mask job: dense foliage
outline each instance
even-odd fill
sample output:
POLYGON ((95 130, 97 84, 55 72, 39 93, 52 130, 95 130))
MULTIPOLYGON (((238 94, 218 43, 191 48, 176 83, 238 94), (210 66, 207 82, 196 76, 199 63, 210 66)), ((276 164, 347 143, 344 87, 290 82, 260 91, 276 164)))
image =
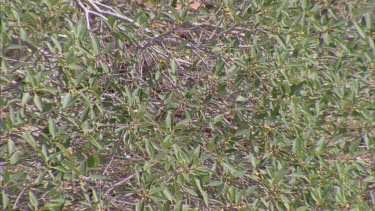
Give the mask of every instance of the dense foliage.
POLYGON ((5 210, 75 210, 88 208, 94 210, 334 210, 370 210, 375 208, 375 36, 373 1, 248 0, 196 1, 64 0, 6 0, 1 2, 0 157, 1 207, 5 210))

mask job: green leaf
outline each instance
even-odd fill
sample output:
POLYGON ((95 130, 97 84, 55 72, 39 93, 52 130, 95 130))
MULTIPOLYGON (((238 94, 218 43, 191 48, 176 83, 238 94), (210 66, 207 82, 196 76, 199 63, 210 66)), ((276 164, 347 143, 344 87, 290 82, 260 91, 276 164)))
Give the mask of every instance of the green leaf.
POLYGON ((114 23, 115 25, 116 20, 113 16, 109 16, 107 17, 108 19, 108 23, 111 28, 114 28, 114 23))
POLYGON ((221 72, 224 67, 225 63, 222 59, 219 59, 217 62, 213 72, 215 72, 213 73, 217 76, 219 76, 221 72))
POLYGON ((154 149, 150 140, 148 138, 146 141, 146 151, 149 156, 152 157, 154 156, 154 149))
MULTIPOLYGON (((81 92, 78 92, 82 98, 85 103, 86 103, 87 109, 90 109, 87 111, 91 111, 93 107, 92 103, 89 98, 88 98, 84 92, 80 91, 81 92)), ((83 122, 85 120, 81 120, 84 119, 85 118, 83 118, 80 120, 83 122)), ((84 116, 82 113, 81 117, 84 116)))
POLYGON ((39 204, 38 198, 36 196, 32 191, 29 191, 28 196, 29 194, 29 201, 31 205, 35 208, 37 208, 39 204))
POLYGON ((10 164, 13 165, 17 164, 19 162, 20 158, 20 154, 17 150, 16 152, 14 152, 10 158, 10 164))
POLYGON ((88 176, 92 179, 97 180, 106 180, 108 177, 104 175, 100 174, 90 174, 90 176, 88 176))
POLYGON ((275 37, 278 42, 283 48, 285 51, 287 48, 286 44, 284 40, 281 36, 277 35, 275 37))
POLYGON ((43 109, 44 107, 40 97, 38 95, 34 95, 34 104, 38 109, 39 111, 43 112, 43 109))
POLYGON ((27 37, 27 32, 24 28, 20 28, 20 36, 21 40, 26 41, 28 36, 27 37))
POLYGON ((197 197, 198 196, 199 196, 197 192, 193 189, 185 187, 184 190, 185 188, 186 192, 193 196, 197 197))
POLYGON ((100 62, 100 64, 104 72, 105 73, 109 73, 109 68, 107 64, 103 62, 100 62))
POLYGON ((94 56, 98 55, 98 54, 100 50, 100 44, 98 39, 96 35, 95 34, 91 34, 91 41, 93 49, 93 54, 94 56))
POLYGON ((9 202, 10 202, 9 198, 5 192, 4 188, 2 191, 2 207, 4 210, 9 206, 9 202))
POLYGON ((302 153, 302 141, 300 137, 297 137, 293 142, 293 152, 299 155, 302 153))
POLYGON ((211 100, 213 96, 214 95, 211 94, 207 95, 203 101, 203 104, 208 104, 211 100))
POLYGON ((213 186, 216 187, 214 186, 219 186, 223 184, 225 182, 219 181, 210 181, 208 184, 208 186, 213 186))
POLYGON ((325 137, 321 137, 316 144, 316 146, 315 150, 318 154, 319 153, 323 152, 326 146, 326 142, 324 138, 325 137))
POLYGON ((68 65, 68 68, 72 70, 80 71, 84 69, 82 66, 75 64, 72 64, 68 65))
POLYGON ((169 7, 169 12, 164 13, 165 15, 169 17, 173 20, 176 21, 180 20, 180 18, 179 14, 173 7, 169 7))
POLYGON ((189 42, 188 38, 187 40, 183 41, 182 43, 177 46, 177 51, 180 51, 184 49, 185 47, 189 42))
POLYGON ((354 20, 353 23, 355 26, 357 30, 357 31, 362 38, 366 38, 367 37, 365 33, 361 27, 362 26, 358 25, 354 20))
POLYGON ((244 97, 240 95, 238 97, 237 95, 236 101, 239 102, 244 102, 248 100, 249 99, 244 97))
POLYGON ((140 200, 136 205, 135 210, 138 211, 144 211, 145 209, 145 202, 142 200, 140 200))
POLYGON ((16 148, 15 144, 12 139, 9 138, 7 142, 8 148, 8 155, 12 155, 16 150, 16 148))
POLYGON ((209 8, 204 7, 200 7, 199 9, 199 13, 202 15, 209 15, 210 13, 208 9, 209 8))
POLYGON ((310 207, 308 206, 303 206, 299 207, 295 210, 298 211, 306 211, 310 210, 310 207))
POLYGON ((97 152, 93 152, 88 158, 87 161, 88 167, 95 167, 100 163, 100 159, 98 154, 97 152))
POLYGON ((46 144, 44 144, 42 145, 41 154, 43 159, 45 163, 49 162, 49 155, 48 148, 46 144))
POLYGON ((220 114, 216 116, 215 115, 214 122, 217 123, 221 122, 225 115, 224 114, 220 114))
POLYGON ((88 31, 86 24, 85 17, 86 16, 81 16, 80 20, 78 21, 77 30, 77 34, 79 38, 84 38, 86 35, 88 31))
POLYGON ((228 191, 228 195, 229 195, 228 199, 232 202, 234 202, 236 198, 236 190, 234 186, 231 186, 228 191))
POLYGON ((172 103, 168 105, 166 109, 169 110, 175 110, 181 106, 177 103, 172 103))
MULTIPOLYGON (((87 161, 85 160, 81 162, 77 169, 79 174, 82 175, 86 174, 87 172, 87 166, 88 168, 87 164, 87 161)), ((67 171, 66 173, 68 173, 67 171)))
POLYGON ((237 170, 233 167, 232 163, 231 165, 228 161, 224 162, 223 163, 224 170, 228 171, 232 174, 234 174, 237 170))
POLYGON ((235 84, 232 86, 231 90, 234 91, 242 84, 244 80, 244 76, 242 74, 240 75, 236 78, 235 84))
POLYGON ((60 43, 55 37, 51 36, 51 39, 55 46, 58 50, 58 53, 61 54, 62 52, 62 47, 60 43))
POLYGON ((171 58, 173 59, 170 59, 170 61, 171 73, 174 74, 177 72, 178 66, 177 61, 176 63, 175 59, 171 58))
POLYGON ((58 89, 49 87, 44 87, 46 88, 42 88, 38 89, 38 91, 47 92, 51 93, 51 94, 55 95, 60 91, 58 89))
POLYGON ((69 107, 71 105, 72 101, 72 97, 70 93, 65 94, 62 98, 62 108, 65 109, 69 107))
POLYGON ((104 49, 103 52, 103 54, 106 54, 114 50, 113 49, 114 44, 112 43, 108 43, 104 49))
POLYGON ((325 33, 324 36, 324 41, 327 46, 329 46, 332 42, 332 37, 329 33, 325 33))
POLYGON ((167 129, 171 129, 172 128, 172 124, 173 118, 172 120, 173 116, 172 118, 172 112, 168 111, 167 114, 166 118, 165 123, 167 129))
POLYGON ((149 193, 152 195, 156 194, 157 193, 161 192, 166 188, 164 187, 154 187, 150 189, 149 193))
POLYGON ((180 19, 184 20, 186 18, 188 9, 187 7, 182 7, 179 11, 179 15, 180 19))
POLYGON ((51 168, 55 170, 66 174, 71 173, 70 171, 65 168, 61 166, 55 166, 51 168))
POLYGON ((166 188, 164 188, 163 191, 164 196, 170 201, 173 201, 173 197, 174 198, 171 192, 166 188))
POLYGON ((373 52, 374 55, 375 53, 375 38, 369 37, 368 36, 368 41, 369 45, 373 52))
POLYGON ((33 96, 28 93, 24 93, 22 97, 22 104, 24 105, 28 103, 28 100, 29 102, 32 98, 33 100, 33 96))
POLYGON ((155 202, 164 202, 168 203, 167 199, 165 197, 157 196, 153 195, 155 196, 150 196, 151 199, 155 202))
POLYGON ((178 201, 174 207, 173 211, 182 211, 183 203, 183 201, 178 201))
POLYGON ((49 117, 48 121, 48 125, 49 133, 52 135, 53 139, 55 138, 57 130, 56 124, 54 120, 50 117, 49 117))
POLYGON ((201 193, 206 206, 208 207, 209 205, 209 196, 207 192, 205 191, 201 192, 201 193))
POLYGON ((131 101, 133 100, 133 96, 131 91, 129 87, 130 86, 125 85, 124 87, 125 89, 127 98, 131 101))
POLYGON ((91 109, 89 108, 91 107, 86 107, 81 114, 80 118, 81 122, 85 122, 88 118, 88 115, 91 109))
POLYGON ((71 146, 67 144, 65 144, 55 143, 55 144, 59 150, 63 153, 64 156, 72 161, 73 161, 73 162, 75 166, 75 161, 73 156, 69 150, 67 150, 67 147, 71 146))
POLYGON ((233 176, 236 177, 242 177, 248 173, 248 171, 246 170, 238 170, 240 171, 233 172, 233 176))
POLYGON ((362 138, 358 138, 357 141, 355 141, 350 145, 349 150, 350 153, 353 153, 357 152, 359 147, 362 143, 362 138))
POLYGON ((96 137, 90 136, 89 140, 94 146, 100 150, 103 150, 104 148, 104 146, 98 141, 96 137))

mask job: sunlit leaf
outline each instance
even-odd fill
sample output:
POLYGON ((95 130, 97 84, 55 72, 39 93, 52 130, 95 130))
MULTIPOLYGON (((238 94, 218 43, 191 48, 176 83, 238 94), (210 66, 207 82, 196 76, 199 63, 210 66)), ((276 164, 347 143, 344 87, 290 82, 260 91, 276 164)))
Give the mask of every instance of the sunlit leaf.
POLYGON ((64 109, 69 107, 72 101, 72 97, 70 93, 65 94, 62 98, 62 108, 64 109))
POLYGON ((2 191, 2 206, 5 210, 9 205, 9 201, 10 202, 9 198, 5 192, 4 188, 2 191))
POLYGON ((48 126, 49 132, 52 136, 54 138, 56 136, 57 128, 56 124, 52 118, 49 118, 48 121, 48 126))
POLYGON ((36 208, 37 206, 38 208, 39 202, 39 201, 35 194, 31 191, 30 190, 28 194, 29 198, 29 201, 32 206, 36 208))
POLYGON ((224 114, 220 114, 216 116, 215 115, 214 122, 216 123, 221 122, 224 117, 224 114))
POLYGON ((11 155, 16 151, 16 147, 14 142, 13 140, 9 138, 7 142, 8 148, 8 154, 11 155))
POLYGON ((38 109, 38 110, 42 112, 44 108, 44 106, 40 97, 41 96, 35 95, 34 96, 34 104, 38 109))
POLYGON ((20 154, 17 150, 16 152, 14 152, 10 158, 10 164, 13 165, 17 164, 20 160, 20 154))

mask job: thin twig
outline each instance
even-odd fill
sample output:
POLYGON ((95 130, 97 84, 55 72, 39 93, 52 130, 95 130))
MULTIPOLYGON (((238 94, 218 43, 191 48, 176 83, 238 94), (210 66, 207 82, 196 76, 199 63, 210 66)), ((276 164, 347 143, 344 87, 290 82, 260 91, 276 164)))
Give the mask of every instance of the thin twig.
POLYGON ((16 209, 19 201, 24 192, 26 188, 27 187, 24 187, 21 192, 18 196, 14 204, 14 205, 13 209, 16 209))
POLYGON ((105 193, 105 195, 109 195, 107 194, 112 191, 115 187, 120 185, 124 183, 132 178, 137 174, 141 172, 140 171, 136 171, 135 173, 118 182, 110 186, 112 187, 108 189, 105 193))

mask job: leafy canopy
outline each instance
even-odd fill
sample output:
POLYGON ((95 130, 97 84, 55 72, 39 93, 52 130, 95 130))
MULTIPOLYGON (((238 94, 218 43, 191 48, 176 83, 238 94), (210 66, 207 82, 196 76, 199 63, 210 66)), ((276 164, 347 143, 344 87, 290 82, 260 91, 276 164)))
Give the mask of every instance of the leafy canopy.
POLYGON ((375 40, 373 1, 259 1, 200 1, 50 0, 4 0, 1 6, 0 156, 1 205, 4 210, 61 210, 90 208, 94 210, 273 210, 370 210, 375 207, 375 160, 374 156, 375 126, 375 40))

